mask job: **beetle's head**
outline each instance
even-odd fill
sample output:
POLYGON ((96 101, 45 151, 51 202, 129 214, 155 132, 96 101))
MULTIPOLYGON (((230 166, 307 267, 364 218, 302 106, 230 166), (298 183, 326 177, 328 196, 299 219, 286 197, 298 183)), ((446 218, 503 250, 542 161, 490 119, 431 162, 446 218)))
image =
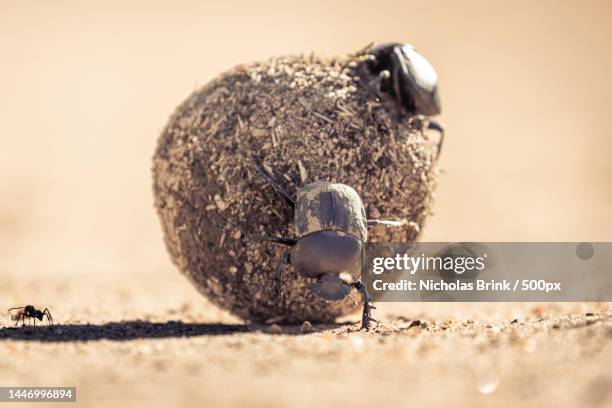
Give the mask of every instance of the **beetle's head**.
POLYGON ((323 275, 318 282, 307 285, 313 292, 323 299, 335 301, 336 300, 341 300, 347 297, 351 291, 352 286, 345 283, 342 278, 336 275, 323 275))
POLYGON ((339 231, 324 230, 307 235, 298 240, 291 250, 291 264, 298 274, 305 277, 317 278, 318 282, 309 285, 310 289, 322 298, 330 300, 341 300, 350 293, 352 286, 361 276, 363 245, 356 238, 339 231))

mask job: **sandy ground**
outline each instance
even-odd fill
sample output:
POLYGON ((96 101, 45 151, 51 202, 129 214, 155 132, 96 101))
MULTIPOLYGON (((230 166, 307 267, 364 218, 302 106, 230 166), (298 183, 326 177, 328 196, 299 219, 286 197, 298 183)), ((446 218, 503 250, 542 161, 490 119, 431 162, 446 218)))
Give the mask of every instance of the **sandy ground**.
POLYGON ((320 51, 327 55, 351 52, 373 41, 412 41, 428 58, 439 72, 444 122, 448 131, 441 160, 443 171, 432 217, 422 240, 441 241, 612 241, 612 172, 610 131, 612 3, 605 1, 571 2, 496 2, 471 0, 459 2, 432 1, 342 2, 142 2, 4 2, 0 16, 0 111, 2 115, 0 140, 0 328, 0 386, 76 386, 80 406, 277 406, 345 405, 360 406, 612 406, 612 312, 610 304, 381 304, 375 315, 384 323, 373 333, 355 332, 358 316, 348 317, 353 326, 315 327, 316 333, 300 334, 300 328, 283 328, 283 334, 266 333, 275 329, 248 326, 208 304, 169 263, 152 203, 150 167, 155 141, 173 108, 195 88, 231 66, 276 55, 320 51), (28 303, 50 308, 58 327, 14 330, 5 309, 28 303))
POLYGON ((312 327, 313 333, 298 326, 283 327, 246 325, 207 304, 181 277, 172 282, 127 279, 121 284, 94 280, 85 290, 78 285, 54 280, 43 282, 22 281, 6 282, 1 286, 37 292, 36 299, 63 298, 51 305, 56 327, 13 327, 8 318, 1 319, 0 339, 0 377, 3 385, 37 385, 76 386, 78 405, 89 406, 259 406, 336 406, 343 403, 352 406, 439 406, 454 402, 464 406, 612 406, 612 308, 606 304, 413 304, 379 303, 375 315, 383 322, 369 333, 358 330, 358 316, 350 316, 345 324, 312 327), (103 293, 114 302, 96 303, 94 293, 103 293))

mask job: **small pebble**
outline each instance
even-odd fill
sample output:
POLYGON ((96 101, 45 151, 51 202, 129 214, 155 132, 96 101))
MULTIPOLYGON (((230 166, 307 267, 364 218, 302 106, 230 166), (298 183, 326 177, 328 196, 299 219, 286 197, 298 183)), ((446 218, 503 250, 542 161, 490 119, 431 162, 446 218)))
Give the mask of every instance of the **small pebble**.
POLYGON ((420 320, 416 320, 412 321, 408 327, 409 328, 411 328, 417 326, 421 326, 421 324, 422 324, 420 320))
POLYGON ((277 324, 273 324, 271 325, 266 327, 264 331, 269 334, 282 334, 283 331, 281 326, 277 324))
POLYGON ((300 332, 303 333, 310 333, 314 332, 314 329, 312 325, 309 321, 304 321, 301 327, 300 332))

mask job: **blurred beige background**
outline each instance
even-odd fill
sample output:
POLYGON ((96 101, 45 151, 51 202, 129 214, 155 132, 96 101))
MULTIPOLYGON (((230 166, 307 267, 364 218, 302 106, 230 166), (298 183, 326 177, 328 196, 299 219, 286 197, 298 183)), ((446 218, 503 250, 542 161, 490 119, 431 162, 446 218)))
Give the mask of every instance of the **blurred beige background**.
POLYGON ((76 340, 53 342, 27 341, 29 330, 1 329, 0 356, 1 386, 76 385, 81 406, 200 406, 202 400, 211 406, 429 405, 500 406, 604 406, 612 401, 610 308, 604 304, 534 304, 381 303, 376 313, 385 334, 354 332, 351 326, 306 336, 273 336, 254 330, 245 334, 217 335, 211 323, 237 323, 236 319, 208 304, 168 261, 153 205, 150 167, 157 136, 175 107, 194 89, 234 65, 282 54, 316 51, 328 55, 352 52, 371 42, 410 41, 432 62, 439 72, 444 122, 448 128, 437 200, 423 239, 443 241, 612 240, 612 175, 610 121, 612 117, 612 1, 464 1, 224 2, 65 2, 0 0, 0 327, 13 325, 4 309, 29 303, 51 309, 58 326, 53 333, 76 340), (204 332, 188 339, 161 323, 162 339, 129 323, 111 325, 129 341, 109 341, 104 323, 138 319, 153 322, 180 320, 204 332), (94 340, 85 342, 73 334, 86 322, 94 340), (406 328, 417 318, 429 327, 406 328))
POLYGON ((612 114, 612 2, 399 1, 395 2, 348 1, 344 2, 143 2, 2 2, 0 16, 0 138, 0 273, 4 276, 28 276, 33 280, 54 274, 71 277, 103 276, 114 281, 126 273, 169 280, 177 276, 165 253, 158 223, 152 204, 150 161, 157 137, 171 112, 194 88, 234 65, 281 54, 316 51, 328 55, 352 52, 371 42, 411 41, 439 71, 444 122, 449 130, 441 163, 445 173, 441 177, 434 215, 425 232, 423 240, 612 240, 612 163, 608 159, 612 146, 609 127, 612 114))

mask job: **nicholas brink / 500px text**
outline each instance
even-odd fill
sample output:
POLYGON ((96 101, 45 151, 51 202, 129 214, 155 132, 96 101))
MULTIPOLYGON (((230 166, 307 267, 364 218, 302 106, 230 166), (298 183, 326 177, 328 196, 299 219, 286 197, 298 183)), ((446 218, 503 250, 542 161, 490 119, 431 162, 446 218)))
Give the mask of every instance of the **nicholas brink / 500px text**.
POLYGON ((563 286, 561 282, 551 282, 543 280, 527 279, 505 280, 489 280, 479 279, 468 281, 460 279, 455 279, 454 281, 430 279, 420 279, 417 281, 403 279, 396 282, 385 282, 379 279, 372 282, 372 288, 376 291, 444 291, 457 292, 461 291, 490 292, 540 292, 544 293, 555 292, 561 292, 563 286))

